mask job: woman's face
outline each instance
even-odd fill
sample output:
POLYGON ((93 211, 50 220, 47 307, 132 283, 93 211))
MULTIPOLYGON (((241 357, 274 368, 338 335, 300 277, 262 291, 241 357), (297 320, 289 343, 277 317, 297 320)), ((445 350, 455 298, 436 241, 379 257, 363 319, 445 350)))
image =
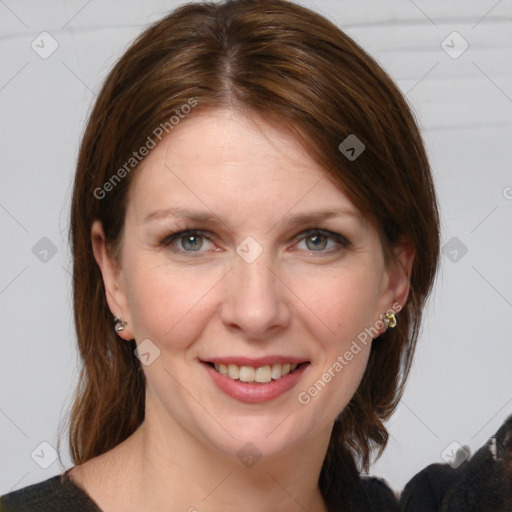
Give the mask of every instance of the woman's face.
POLYGON ((120 335, 127 339, 136 338, 147 381, 146 420, 159 425, 163 432, 179 432, 225 454, 235 455, 243 447, 266 456, 283 453, 329 432, 333 422, 355 393, 366 366, 373 337, 384 330, 382 315, 407 298, 408 280, 403 268, 386 267, 378 234, 293 137, 279 127, 255 117, 245 118, 227 109, 195 114, 182 122, 140 163, 129 192, 119 271, 103 250, 101 224, 95 223, 92 231, 96 257, 102 269, 111 310, 129 323, 120 335))

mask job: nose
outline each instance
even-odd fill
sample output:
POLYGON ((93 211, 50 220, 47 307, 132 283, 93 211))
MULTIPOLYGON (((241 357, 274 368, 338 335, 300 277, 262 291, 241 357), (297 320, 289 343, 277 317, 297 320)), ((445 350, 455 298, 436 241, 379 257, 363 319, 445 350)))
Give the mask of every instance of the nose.
POLYGON ((271 268, 272 262, 262 254, 255 262, 248 263, 241 258, 235 258, 234 266, 228 274, 224 284, 224 295, 220 311, 220 317, 225 326, 231 330, 239 330, 246 338, 263 340, 285 328, 289 325, 291 318, 289 291, 280 279, 276 271, 271 268))

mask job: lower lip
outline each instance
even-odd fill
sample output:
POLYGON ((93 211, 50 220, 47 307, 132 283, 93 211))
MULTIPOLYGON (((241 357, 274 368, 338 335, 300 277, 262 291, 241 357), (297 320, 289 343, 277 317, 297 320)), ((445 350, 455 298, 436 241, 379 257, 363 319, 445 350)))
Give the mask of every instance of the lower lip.
POLYGON ((248 403, 260 403, 272 400, 282 395, 292 389, 300 379, 303 374, 310 365, 308 364, 303 364, 294 371, 280 378, 267 383, 248 383, 232 379, 218 372, 206 363, 202 363, 208 373, 216 385, 225 393, 231 397, 240 401, 248 403))

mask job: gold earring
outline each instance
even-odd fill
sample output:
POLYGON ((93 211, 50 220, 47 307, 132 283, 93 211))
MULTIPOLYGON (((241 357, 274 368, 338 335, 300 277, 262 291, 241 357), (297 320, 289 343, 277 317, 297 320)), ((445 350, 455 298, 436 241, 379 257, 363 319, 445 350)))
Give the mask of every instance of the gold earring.
POLYGON ((397 325, 397 321, 396 317, 394 313, 387 312, 384 316, 384 319, 386 323, 389 328, 393 328, 397 325))
POLYGON ((117 333, 123 331, 127 323, 126 321, 122 321, 120 317, 116 316, 117 317, 114 317, 115 328, 115 332, 117 333))

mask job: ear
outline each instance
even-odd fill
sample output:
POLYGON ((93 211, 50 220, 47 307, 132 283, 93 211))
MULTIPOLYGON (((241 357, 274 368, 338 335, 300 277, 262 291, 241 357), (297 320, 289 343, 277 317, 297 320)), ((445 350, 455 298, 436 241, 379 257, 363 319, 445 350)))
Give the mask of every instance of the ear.
POLYGON ((398 302, 402 308, 407 301, 410 289, 410 279, 414 260, 416 252, 414 245, 409 242, 402 242, 393 249, 394 256, 394 260, 389 262, 388 270, 389 280, 389 285, 394 293, 394 303, 398 302))
POLYGON ((101 221, 95 220, 91 228, 91 240, 94 257, 101 271, 108 305, 113 317, 117 316, 127 323, 125 329, 116 334, 126 340, 130 340, 134 338, 133 333, 130 327, 131 323, 129 316, 129 311, 126 297, 123 286, 120 266, 114 257, 109 253, 103 228, 101 221))
POLYGON ((379 317, 389 310, 393 310, 397 313, 405 304, 408 298, 410 287, 410 279, 416 251, 412 243, 404 241, 394 247, 388 261, 382 285, 379 307, 381 310, 377 313, 379 317))

